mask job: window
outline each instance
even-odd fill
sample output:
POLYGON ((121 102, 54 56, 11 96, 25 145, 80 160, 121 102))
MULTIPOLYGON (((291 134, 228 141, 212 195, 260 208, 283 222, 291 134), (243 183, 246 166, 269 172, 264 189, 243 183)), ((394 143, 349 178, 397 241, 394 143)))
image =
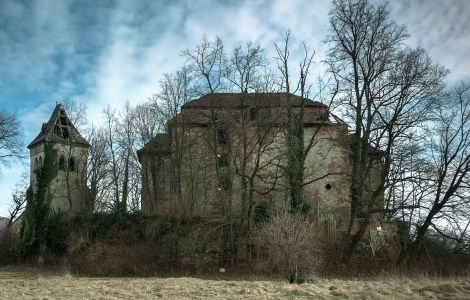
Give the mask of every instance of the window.
POLYGON ((332 186, 330 185, 332 184, 327 183, 329 184, 326 184, 325 188, 328 190, 330 190, 332 186))
POLYGON ((59 170, 65 170, 65 158, 62 154, 59 159, 59 170))
POLYGON ((230 190, 232 186, 232 182, 229 176, 226 175, 222 175, 219 180, 219 190, 226 190, 224 191, 230 190))
POLYGON ((38 158, 35 158, 34 163, 34 169, 37 169, 38 167, 38 158))
POLYGON ((258 109, 255 107, 251 107, 250 110, 250 120, 253 121, 257 119, 258 113, 258 109))
POLYGON ((43 164, 43 160, 41 156, 39 158, 39 166, 42 166, 43 164))
POLYGON ((228 154, 222 154, 218 155, 218 166, 221 167, 228 167, 229 165, 229 159, 228 154))
POLYGON ((63 115, 61 116, 60 117, 60 121, 61 125, 65 125, 66 126, 68 125, 67 118, 63 115))
POLYGON ((69 171, 75 171, 75 161, 73 157, 72 156, 69 160, 69 171))
POLYGON ((67 128, 66 127, 62 127, 62 134, 64 139, 68 139, 69 137, 69 133, 67 128))
POLYGON ((228 136, 227 129, 223 128, 219 128, 218 130, 217 128, 217 138, 218 144, 227 144, 228 140, 228 136))

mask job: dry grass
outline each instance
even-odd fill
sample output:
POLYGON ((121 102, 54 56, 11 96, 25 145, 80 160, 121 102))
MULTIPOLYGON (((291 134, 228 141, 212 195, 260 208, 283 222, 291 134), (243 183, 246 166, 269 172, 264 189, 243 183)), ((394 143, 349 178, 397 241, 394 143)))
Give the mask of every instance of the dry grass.
MULTIPOLYGON (((279 281, 253 280, 208 280, 187 277, 173 278, 109 278, 77 277, 70 274, 67 270, 59 272, 40 270, 29 268, 0 268, 0 299, 159 299, 309 299, 466 299, 470 299, 470 278, 466 277, 448 278, 388 278, 384 277, 374 280, 354 280, 320 279, 318 283, 297 285, 279 281)), ((217 273, 214 278, 221 275, 217 273)))

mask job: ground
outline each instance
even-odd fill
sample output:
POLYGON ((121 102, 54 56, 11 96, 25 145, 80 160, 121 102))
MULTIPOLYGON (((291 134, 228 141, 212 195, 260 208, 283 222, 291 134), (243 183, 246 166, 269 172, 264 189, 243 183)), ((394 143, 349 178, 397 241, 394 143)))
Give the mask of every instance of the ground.
POLYGON ((377 278, 373 280, 360 280, 320 279, 316 284, 306 284, 298 285, 280 281, 258 280, 254 278, 247 280, 207 280, 189 277, 167 278, 148 277, 144 278, 111 278, 107 277, 99 278, 75 276, 67 272, 53 272, 28 268, 0 268, 0 299, 159 299, 309 299, 470 299, 470 277, 446 278, 377 278))

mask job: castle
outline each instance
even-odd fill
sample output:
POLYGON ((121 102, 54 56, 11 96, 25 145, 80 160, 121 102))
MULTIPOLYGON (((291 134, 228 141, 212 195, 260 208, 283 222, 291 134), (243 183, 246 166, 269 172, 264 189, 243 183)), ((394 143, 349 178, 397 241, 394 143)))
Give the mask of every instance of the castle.
MULTIPOLYGON (((287 93, 213 93, 185 103, 178 114, 168 121, 166 133, 159 134, 139 151, 138 155, 142 168, 142 182, 141 205, 144 213, 201 216, 213 216, 230 214, 235 217, 246 212, 251 215, 259 204, 273 206, 286 206, 290 199, 286 174, 286 154, 287 141, 285 128, 288 108, 298 115, 302 111, 305 147, 311 147, 305 158, 303 199, 312 210, 321 216, 334 216, 335 222, 346 222, 350 216, 350 198, 349 194, 351 167, 349 160, 350 147, 347 125, 329 112, 329 108, 324 104, 287 93)), ((376 188, 380 165, 370 172, 368 183, 372 191, 376 188)))

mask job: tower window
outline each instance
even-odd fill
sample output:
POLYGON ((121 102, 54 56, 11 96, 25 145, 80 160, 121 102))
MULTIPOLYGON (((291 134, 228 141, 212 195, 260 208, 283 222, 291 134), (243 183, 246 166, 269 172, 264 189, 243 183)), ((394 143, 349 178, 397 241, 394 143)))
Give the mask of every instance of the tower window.
POLYGON ((54 134, 60 135, 61 133, 60 127, 57 125, 55 125, 54 128, 54 134))
POLYGON ((250 120, 252 121, 256 120, 256 119, 258 115, 258 109, 255 107, 251 107, 250 110, 250 120))
POLYGON ((221 167, 228 167, 229 165, 229 159, 228 154, 222 154, 218 156, 218 166, 221 167))
POLYGON ((62 134, 64 139, 68 139, 69 137, 69 133, 67 128, 66 127, 62 127, 62 134))
POLYGON ((218 144, 227 144, 228 138, 228 134, 226 129, 224 128, 220 128, 218 129, 217 130, 217 138, 218 144))
POLYGON ((66 117, 62 115, 60 118, 60 121, 61 125, 65 125, 65 126, 69 125, 67 123, 67 119, 66 117))
POLYGON ((37 169, 39 165, 38 162, 38 158, 35 158, 34 163, 34 169, 37 169))
POLYGON ((42 166, 43 164, 43 160, 41 156, 39 158, 39 166, 42 166))
POLYGON ((75 171, 75 160, 72 156, 69 160, 69 171, 75 171))
POLYGON ((62 154, 59 159, 59 169, 61 170, 65 170, 65 158, 62 154))
POLYGON ((232 182, 229 176, 226 175, 222 175, 219 180, 219 189, 226 190, 224 191, 230 190, 232 186, 232 182))
POLYGON ((328 190, 330 190, 332 186, 330 185, 332 184, 327 183, 329 184, 326 184, 325 188, 328 190))

